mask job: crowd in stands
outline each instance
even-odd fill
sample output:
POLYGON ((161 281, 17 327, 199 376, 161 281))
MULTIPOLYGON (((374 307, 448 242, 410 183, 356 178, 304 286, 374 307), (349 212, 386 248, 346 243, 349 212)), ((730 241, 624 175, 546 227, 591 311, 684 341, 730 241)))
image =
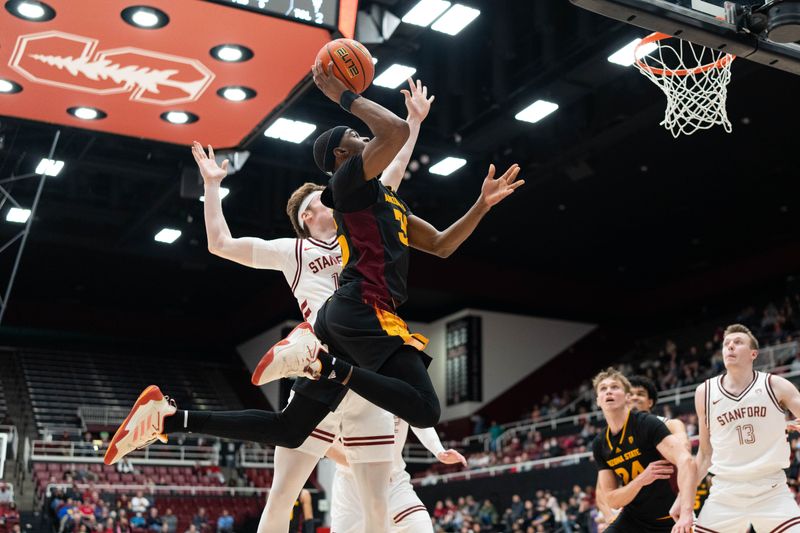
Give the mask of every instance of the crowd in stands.
POLYGON ((221 508, 216 518, 212 518, 202 506, 191 505, 191 500, 185 501, 195 514, 177 516, 169 505, 177 501, 173 498, 166 499, 162 510, 152 498, 145 495, 143 491, 137 491, 132 498, 125 494, 112 495, 89 489, 80 492, 75 486, 64 489, 56 489, 49 502, 49 511, 55 530, 60 533, 233 533, 235 524, 234 517, 227 508, 221 508))
POLYGON ((559 495, 547 490, 538 490, 525 500, 518 493, 499 507, 491 500, 476 501, 471 495, 437 501, 432 512, 432 519, 436 533, 485 533, 491 532, 502 533, 557 533, 598 532, 598 528, 602 529, 602 521, 594 504, 594 487, 582 488, 576 484, 571 494, 559 495))

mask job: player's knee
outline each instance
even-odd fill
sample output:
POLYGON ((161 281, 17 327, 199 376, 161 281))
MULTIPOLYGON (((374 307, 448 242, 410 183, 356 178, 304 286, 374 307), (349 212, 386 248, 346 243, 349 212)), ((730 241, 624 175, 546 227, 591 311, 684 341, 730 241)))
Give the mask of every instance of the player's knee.
POLYGON ((406 420, 409 424, 415 427, 422 428, 434 427, 438 424, 441 414, 441 409, 438 401, 434 402, 430 402, 426 407, 426 409, 422 409, 414 416, 414 420, 406 420))

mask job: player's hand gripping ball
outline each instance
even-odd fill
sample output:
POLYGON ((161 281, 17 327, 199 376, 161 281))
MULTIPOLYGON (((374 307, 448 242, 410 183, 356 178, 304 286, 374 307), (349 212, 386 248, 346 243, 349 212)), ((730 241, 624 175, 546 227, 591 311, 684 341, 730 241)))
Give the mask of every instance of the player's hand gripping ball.
POLYGON ((374 66, 371 54, 362 44, 352 39, 341 38, 330 42, 323 46, 318 53, 316 59, 322 63, 323 68, 327 71, 331 62, 333 75, 343 82, 348 89, 360 95, 372 83, 374 76, 374 66))

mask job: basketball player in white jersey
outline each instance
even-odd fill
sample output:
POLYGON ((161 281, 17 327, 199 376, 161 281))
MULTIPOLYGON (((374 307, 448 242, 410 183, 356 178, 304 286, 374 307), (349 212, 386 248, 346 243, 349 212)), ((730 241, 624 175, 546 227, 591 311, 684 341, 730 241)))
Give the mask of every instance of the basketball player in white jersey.
MULTIPOLYGON (((233 238, 223 215, 219 193, 220 184, 227 174, 227 161, 217 166, 212 147, 207 155, 196 141, 191 149, 205 182, 205 217, 209 250, 216 255, 253 268, 281 270, 290 286, 306 321, 313 324, 318 310, 338 286, 338 276, 341 271, 341 254, 336 238, 336 230, 331 211, 320 203, 320 192, 324 187, 308 183, 294 192, 287 205, 287 212, 299 238, 267 240, 252 238, 233 238)), ((395 417, 348 391, 338 408, 327 416, 298 448, 276 447, 273 483, 259 526, 259 533, 285 533, 294 501, 319 460, 339 436, 348 441, 347 458, 351 463, 362 497, 365 522, 371 531, 381 531, 387 519, 388 488, 384 482, 377 486, 377 481, 387 478, 392 467, 395 417)), ((125 429, 133 426, 134 419, 151 416, 154 410, 162 424, 159 441, 170 432, 193 432, 245 440, 258 440, 239 433, 243 421, 252 419, 252 431, 257 432, 256 412, 197 412, 177 411, 156 387, 147 387, 114 437, 105 458, 106 464, 112 464, 131 450, 130 442, 137 439, 136 433, 125 429)), ((427 115, 434 98, 421 83, 409 81, 410 90, 403 90, 411 134, 403 147, 383 173, 381 179, 385 186, 397 189, 401 183, 419 133, 420 125, 427 115)))
MULTIPOLYGON (((433 533, 431 518, 426 508, 415 492, 403 458, 403 450, 410 426, 403 420, 395 417, 395 434, 394 457, 391 479, 389 506, 391 521, 390 533, 433 533)), ((332 490, 331 520, 331 533, 365 533, 363 520, 359 510, 361 506, 356 484, 343 451, 343 447, 340 442, 329 451, 328 456, 337 463, 332 490)), ((453 464, 460 463, 466 467, 467 461, 458 451, 451 449, 445 450, 434 427, 421 429, 410 427, 413 431, 423 445, 443 464, 453 464)))
POLYGON ((800 532, 800 510, 787 485, 784 469, 790 465, 790 450, 786 433, 786 411, 791 412, 795 418, 800 418, 800 394, 795 386, 784 378, 753 370, 753 363, 758 355, 758 342, 746 326, 735 324, 725 329, 722 348, 726 372, 703 383, 696 389, 695 402, 699 422, 700 446, 696 457, 697 479, 704 479, 709 471, 714 475, 710 493, 699 515, 695 528, 698 533, 746 533, 751 525, 757 532, 788 533, 800 532))

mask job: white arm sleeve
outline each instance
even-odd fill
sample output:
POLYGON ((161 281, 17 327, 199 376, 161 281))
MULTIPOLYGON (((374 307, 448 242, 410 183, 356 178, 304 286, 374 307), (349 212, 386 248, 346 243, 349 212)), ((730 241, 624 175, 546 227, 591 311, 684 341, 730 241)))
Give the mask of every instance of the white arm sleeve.
POLYGON ((297 253, 298 239, 286 238, 270 240, 253 239, 252 250, 253 257, 252 260, 254 268, 278 270, 283 271, 290 270, 294 272, 297 266, 297 261, 296 257, 297 253))
POLYGON ((426 449, 436 456, 445 450, 434 427, 421 429, 410 426, 411 429, 426 449))

